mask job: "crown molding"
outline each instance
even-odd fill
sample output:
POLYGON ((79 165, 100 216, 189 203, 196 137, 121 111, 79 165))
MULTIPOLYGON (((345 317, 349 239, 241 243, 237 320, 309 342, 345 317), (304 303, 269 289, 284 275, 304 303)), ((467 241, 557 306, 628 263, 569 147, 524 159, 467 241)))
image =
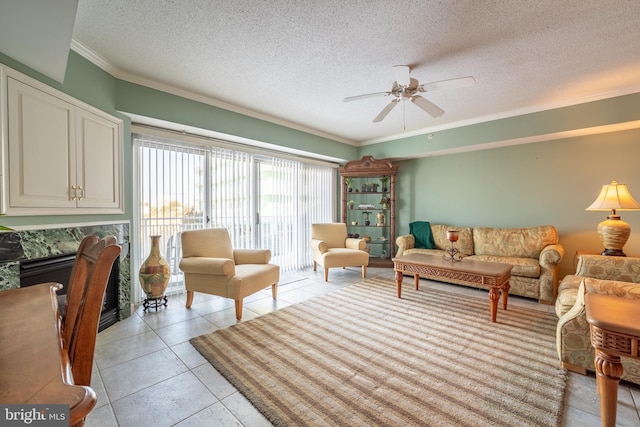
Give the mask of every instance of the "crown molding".
POLYGON ((414 131, 406 132, 360 142, 361 146, 370 145, 415 136, 430 134, 446 130, 503 119, 514 117, 582 104, 636 93, 640 92, 640 85, 613 91, 576 98, 559 102, 550 103, 492 114, 481 116, 471 119, 463 120, 443 125, 419 129, 414 131))
POLYGON ((294 123, 266 114, 227 103, 223 101, 153 80, 131 73, 125 71, 111 64, 97 53, 91 49, 72 38, 71 49, 115 78, 181 97, 257 119, 331 140, 353 146, 359 146, 359 143, 342 137, 294 123))

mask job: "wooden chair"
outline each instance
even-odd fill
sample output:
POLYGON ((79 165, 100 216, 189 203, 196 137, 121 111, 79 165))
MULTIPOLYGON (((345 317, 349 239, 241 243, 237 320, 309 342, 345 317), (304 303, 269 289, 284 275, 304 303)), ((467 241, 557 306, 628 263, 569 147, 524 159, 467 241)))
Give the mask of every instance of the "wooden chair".
POLYGON ((117 245, 115 237, 109 236, 99 239, 96 235, 85 237, 79 247, 68 285, 64 319, 61 319, 62 340, 63 348, 68 355, 72 373, 74 384, 90 386, 96 338, 106 288, 114 262, 121 252, 121 247, 117 245))

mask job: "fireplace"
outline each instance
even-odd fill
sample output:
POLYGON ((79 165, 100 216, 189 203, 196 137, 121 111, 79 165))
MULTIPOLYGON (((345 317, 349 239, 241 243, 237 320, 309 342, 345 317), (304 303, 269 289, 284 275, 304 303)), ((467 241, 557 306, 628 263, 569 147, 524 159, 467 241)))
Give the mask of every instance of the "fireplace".
MULTIPOLYGON (((76 255, 74 254, 64 254, 28 260, 24 260, 20 262, 20 287, 24 287, 47 282, 56 282, 63 285, 63 289, 58 292, 58 301, 60 309, 63 309, 66 298, 66 294, 71 272, 76 255)), ((119 279, 120 277, 119 258, 117 258, 113 266, 106 289, 99 324, 98 331, 101 331, 117 322, 119 314, 118 299, 119 279)))

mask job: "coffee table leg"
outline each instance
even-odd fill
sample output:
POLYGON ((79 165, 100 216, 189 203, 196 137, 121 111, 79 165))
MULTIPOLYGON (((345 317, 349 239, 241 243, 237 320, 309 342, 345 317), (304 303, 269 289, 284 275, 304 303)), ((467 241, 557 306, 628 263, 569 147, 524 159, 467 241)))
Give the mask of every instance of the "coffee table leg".
POLYGON ((498 302, 500 298, 500 292, 499 288, 493 287, 491 287, 489 291, 490 308, 491 318, 492 322, 496 323, 497 314, 498 302))
POLYGON ((507 282, 503 285, 502 291, 503 307, 504 310, 507 310, 508 296, 508 295, 510 288, 510 284, 511 283, 507 282))
POLYGON ((601 422, 603 427, 614 427, 616 423, 618 384, 623 373, 623 368, 619 356, 609 354, 596 348, 596 354, 595 361, 597 386, 600 399, 601 422))
POLYGON ((419 281, 420 277, 419 274, 414 274, 414 279, 415 289, 418 290, 419 290, 419 281))
POLYGON ((397 297, 400 298, 401 298, 401 293, 403 277, 402 271, 398 270, 396 270, 395 275, 397 291, 397 297))

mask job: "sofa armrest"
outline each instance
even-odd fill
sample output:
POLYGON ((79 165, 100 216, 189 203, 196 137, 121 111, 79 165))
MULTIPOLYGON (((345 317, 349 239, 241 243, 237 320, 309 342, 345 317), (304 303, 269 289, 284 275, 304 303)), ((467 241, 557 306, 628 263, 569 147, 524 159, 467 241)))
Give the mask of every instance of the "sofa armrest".
POLYGON ((233 252, 236 265, 247 264, 268 264, 271 258, 271 251, 268 249, 234 249, 233 252))
POLYGON ((366 249, 366 242, 364 239, 356 238, 347 238, 345 241, 345 247, 349 249, 353 249, 362 250, 366 249))
POLYGON ((539 262, 542 267, 549 268, 553 268, 561 262, 565 254, 565 251, 563 246, 559 244, 552 244, 544 247, 541 252, 539 258, 539 262))
POLYGON ((317 251, 321 253, 324 253, 328 251, 328 244, 325 242, 321 240, 317 239, 312 239, 311 242, 311 248, 315 251, 317 251))
POLYGON ((539 302, 546 304, 553 304, 557 297, 559 281, 559 265, 565 253, 563 246, 559 244, 552 244, 546 246, 542 249, 538 258, 538 262, 540 266, 539 287, 539 302))
POLYGON ((180 261, 179 268, 186 274, 204 274, 222 276, 229 278, 233 277, 235 274, 235 265, 233 260, 226 258, 187 257, 189 258, 184 258, 180 261))
POLYGON ((556 346, 559 358, 563 363, 567 363, 571 365, 580 365, 574 358, 582 359, 583 364, 592 366, 593 356, 593 351, 589 341, 590 332, 588 323, 586 319, 584 299, 585 287, 583 280, 579 287, 574 305, 571 309, 559 318, 556 331, 556 346))
POLYGON ((403 255, 405 250, 411 249, 415 247, 415 237, 409 233, 408 235, 404 235, 396 237, 396 245, 398 249, 396 255, 398 257, 403 255))

